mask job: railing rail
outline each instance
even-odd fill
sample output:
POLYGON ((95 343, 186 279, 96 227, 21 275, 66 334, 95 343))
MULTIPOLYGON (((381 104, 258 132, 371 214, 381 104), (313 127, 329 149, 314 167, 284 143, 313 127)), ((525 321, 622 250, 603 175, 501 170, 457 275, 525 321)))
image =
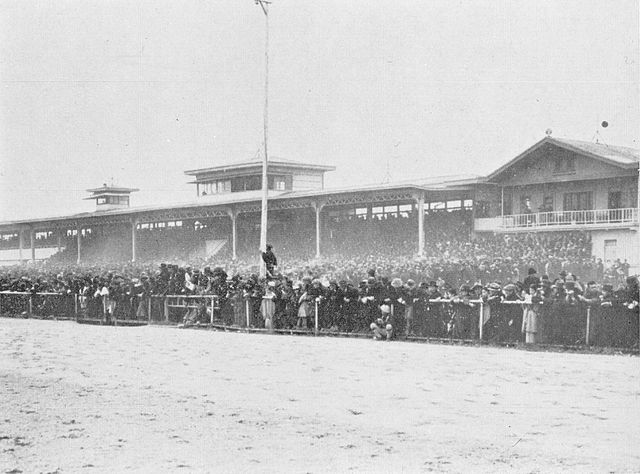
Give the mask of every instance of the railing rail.
MULTIPOLYGON (((390 304, 390 318, 394 334, 411 338, 424 338, 515 343, 524 341, 526 311, 536 311, 533 333, 538 331, 534 342, 580 346, 638 347, 640 339, 640 323, 637 308, 624 304, 609 305, 559 302, 542 303, 523 300, 492 303, 479 299, 442 299, 428 301, 414 300, 412 305, 390 304)), ((348 312, 338 309, 329 315, 320 300, 315 301, 306 317, 310 324, 301 328, 287 326, 288 315, 275 312, 268 326, 251 298, 227 299, 223 304, 216 295, 189 296, 181 295, 154 295, 137 298, 138 306, 125 307, 130 313, 123 321, 103 296, 94 299, 93 311, 88 306, 89 298, 67 293, 2 291, 0 295, 0 314, 13 316, 60 317, 75 317, 81 322, 96 317, 115 324, 128 321, 150 323, 220 324, 224 326, 259 330, 311 332, 331 331, 337 322, 339 332, 360 335, 367 334, 370 322, 379 316, 380 309, 376 305, 352 307, 348 312), (233 311, 235 323, 225 321, 225 312, 233 311), (364 314, 362 310, 370 311, 365 321, 360 320, 364 314)))
POLYGON ((506 215, 502 217, 502 228, 547 227, 573 225, 599 225, 622 224, 634 224, 638 223, 638 208, 623 208, 619 209, 603 209, 568 211, 564 211, 542 212, 523 214, 506 215))

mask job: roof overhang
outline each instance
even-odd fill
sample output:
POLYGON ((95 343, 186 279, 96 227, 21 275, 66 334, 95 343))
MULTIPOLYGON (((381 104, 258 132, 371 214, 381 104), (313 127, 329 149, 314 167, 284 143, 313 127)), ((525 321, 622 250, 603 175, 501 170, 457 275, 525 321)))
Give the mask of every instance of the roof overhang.
MULTIPOLYGON (((262 167, 262 162, 254 161, 246 162, 192 170, 187 170, 183 173, 190 176, 195 176, 203 174, 220 173, 228 173, 255 168, 260 170, 262 167)), ((319 172, 333 171, 337 168, 335 166, 310 164, 273 160, 269 160, 268 167, 282 167, 292 169, 300 169, 319 172)))
POLYGON ((527 157, 534 152, 546 145, 552 145, 575 153, 593 159, 624 169, 634 169, 639 167, 638 162, 623 163, 589 151, 561 140, 550 137, 545 137, 505 164, 497 169, 487 176, 486 181, 490 182, 494 180, 503 173, 510 168, 527 157))

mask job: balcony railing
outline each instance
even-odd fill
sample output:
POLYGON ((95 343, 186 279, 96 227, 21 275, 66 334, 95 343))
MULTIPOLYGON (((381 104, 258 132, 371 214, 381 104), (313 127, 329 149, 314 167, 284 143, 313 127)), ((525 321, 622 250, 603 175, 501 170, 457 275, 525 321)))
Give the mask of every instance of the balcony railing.
POLYGON ((567 211, 541 212, 535 213, 510 215, 502 217, 501 228, 506 229, 534 227, 550 227, 582 225, 615 226, 621 226, 638 223, 638 208, 624 208, 620 209, 606 209, 567 211))

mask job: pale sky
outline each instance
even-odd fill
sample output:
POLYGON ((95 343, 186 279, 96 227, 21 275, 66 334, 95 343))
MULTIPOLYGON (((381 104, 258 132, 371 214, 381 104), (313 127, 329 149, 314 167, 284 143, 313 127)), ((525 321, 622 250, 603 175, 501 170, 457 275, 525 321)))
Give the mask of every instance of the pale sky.
MULTIPOLYGON (((413 1, 340 0, 328 1, 273 0, 270 10, 270 71, 269 152, 271 156, 336 165, 337 171, 326 174, 327 188, 462 173, 487 174, 544 137, 547 127, 558 137, 591 141, 597 132, 606 143, 640 148, 639 45, 638 2, 633 0, 413 1)), ((0 221, 93 211, 95 203, 82 200, 86 189, 108 182, 142 189, 132 197, 132 206, 182 202, 195 199, 195 190, 182 171, 252 158, 262 146, 264 90, 264 14, 253 0, 134 1, 104 0, 0 1, 0 221)))

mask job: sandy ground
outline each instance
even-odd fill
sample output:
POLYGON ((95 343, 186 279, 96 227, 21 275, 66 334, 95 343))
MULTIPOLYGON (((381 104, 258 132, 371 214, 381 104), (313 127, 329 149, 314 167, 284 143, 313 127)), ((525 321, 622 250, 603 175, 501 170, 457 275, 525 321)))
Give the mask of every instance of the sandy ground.
POLYGON ((367 472, 560 472, 640 472, 640 361, 639 357, 535 352, 483 347, 466 347, 364 340, 229 333, 154 327, 133 328, 88 326, 70 322, 0 319, 0 469, 4 472, 367 472))

